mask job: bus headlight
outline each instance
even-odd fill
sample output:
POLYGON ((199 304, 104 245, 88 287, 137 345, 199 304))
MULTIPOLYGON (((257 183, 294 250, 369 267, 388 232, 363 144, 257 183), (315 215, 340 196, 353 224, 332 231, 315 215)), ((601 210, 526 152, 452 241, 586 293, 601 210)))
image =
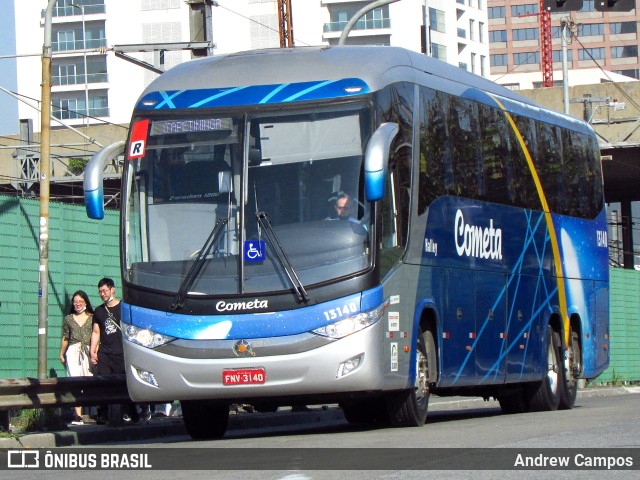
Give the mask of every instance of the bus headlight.
POLYGON ((382 304, 377 307, 366 312, 362 312, 316 329, 311 331, 313 333, 335 339, 339 339, 347 336, 364 329, 377 322, 383 316, 386 304, 382 304))
POLYGON ((121 321, 121 326, 124 340, 149 348, 155 348, 170 342, 176 338, 169 336, 154 332, 148 329, 143 329, 126 323, 121 321))

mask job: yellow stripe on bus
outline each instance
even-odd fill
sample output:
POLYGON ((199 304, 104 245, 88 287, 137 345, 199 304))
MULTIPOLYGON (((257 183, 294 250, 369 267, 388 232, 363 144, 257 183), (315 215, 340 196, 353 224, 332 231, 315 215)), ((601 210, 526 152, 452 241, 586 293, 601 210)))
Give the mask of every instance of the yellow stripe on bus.
POLYGON ((558 241, 549 207, 536 169, 531 156, 522 135, 510 114, 499 100, 492 96, 494 100, 504 112, 518 140, 526 159, 540 199, 550 237, 558 285, 558 291, 560 307, 564 330, 565 344, 568 346, 570 325, 568 315, 565 285, 559 248, 558 241))

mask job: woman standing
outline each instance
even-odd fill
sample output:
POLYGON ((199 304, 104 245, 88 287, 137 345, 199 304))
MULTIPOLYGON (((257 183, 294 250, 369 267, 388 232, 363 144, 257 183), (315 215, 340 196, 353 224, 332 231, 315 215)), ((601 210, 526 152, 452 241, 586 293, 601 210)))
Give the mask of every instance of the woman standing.
MULTIPOLYGON (((64 317, 62 327, 62 334, 60 356, 60 361, 66 366, 67 376, 91 376, 89 353, 92 329, 92 317, 94 312, 87 294, 80 290, 73 294, 71 308, 69 314, 64 317)), ((76 406, 74 419, 71 424, 78 425, 83 425, 82 406, 76 406)))

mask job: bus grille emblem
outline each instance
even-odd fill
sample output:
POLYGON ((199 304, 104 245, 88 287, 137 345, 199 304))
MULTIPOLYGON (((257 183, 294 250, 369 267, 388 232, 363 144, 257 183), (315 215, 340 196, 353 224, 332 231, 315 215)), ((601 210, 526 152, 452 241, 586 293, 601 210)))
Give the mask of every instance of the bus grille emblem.
POLYGON ((255 356, 255 353, 250 343, 246 340, 240 340, 234 344, 233 350, 237 357, 242 357, 255 356))

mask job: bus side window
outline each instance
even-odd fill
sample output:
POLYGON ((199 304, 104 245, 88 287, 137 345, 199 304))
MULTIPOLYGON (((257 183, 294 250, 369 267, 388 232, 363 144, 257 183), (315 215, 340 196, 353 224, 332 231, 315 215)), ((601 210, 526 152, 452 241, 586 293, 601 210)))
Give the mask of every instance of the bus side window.
POLYGON ((508 139, 504 134, 507 128, 504 113, 495 108, 480 104, 479 111, 480 123, 485 127, 480 130, 480 137, 482 160, 482 179, 479 193, 481 198, 493 202, 506 204, 510 202, 507 185, 506 165, 508 161, 509 146, 508 139))
POLYGON ((392 144, 390 150, 388 183, 385 196, 381 203, 383 219, 382 248, 381 270, 383 275, 392 267, 403 254, 407 239, 410 208, 411 186, 412 141, 413 135, 412 127, 413 121, 414 86, 409 84, 397 84, 386 88, 380 95, 378 119, 381 123, 390 121, 399 124, 399 131, 392 144))
POLYGON ((537 125, 538 148, 536 157, 536 167, 550 211, 556 213, 563 213, 566 209, 566 201, 572 196, 566 194, 563 180, 562 169, 562 146, 560 141, 559 128, 553 125, 540 122, 537 125))
POLYGON ((420 128, 419 132, 420 142, 419 179, 418 214, 425 213, 429 205, 437 198, 444 195, 444 149, 446 134, 445 118, 438 98, 435 91, 423 86, 420 90, 419 112, 420 116, 420 128))

